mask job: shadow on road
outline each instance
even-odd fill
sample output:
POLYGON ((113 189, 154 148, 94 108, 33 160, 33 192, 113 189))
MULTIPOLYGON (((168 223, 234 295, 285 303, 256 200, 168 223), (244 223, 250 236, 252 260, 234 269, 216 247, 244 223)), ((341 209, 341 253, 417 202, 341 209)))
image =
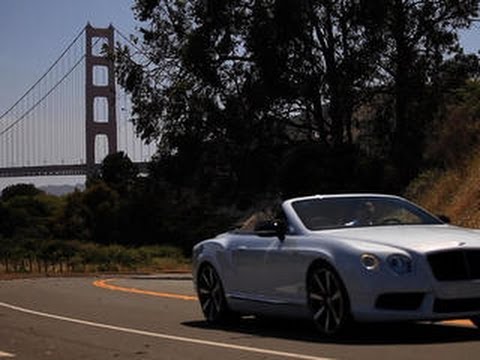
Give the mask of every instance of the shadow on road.
POLYGON ((474 328, 428 323, 392 323, 356 324, 345 332, 333 338, 325 338, 318 334, 310 322, 294 320, 285 320, 247 317, 226 325, 211 325, 203 321, 193 321, 181 323, 182 325, 190 327, 214 330, 218 330, 265 337, 273 337, 291 340, 340 344, 371 345, 406 344, 426 344, 480 341, 480 331, 474 328))

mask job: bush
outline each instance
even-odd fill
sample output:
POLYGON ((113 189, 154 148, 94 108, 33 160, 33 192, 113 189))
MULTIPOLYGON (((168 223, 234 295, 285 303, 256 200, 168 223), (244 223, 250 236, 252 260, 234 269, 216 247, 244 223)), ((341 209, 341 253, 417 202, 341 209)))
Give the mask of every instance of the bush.
POLYGON ((92 243, 85 243, 77 241, 54 240, 14 239, 0 237, 0 265, 4 272, 53 273, 76 272, 135 271, 140 269, 144 271, 157 271, 167 269, 180 269, 188 268, 189 261, 184 257, 181 249, 173 246, 145 246, 138 248, 131 248, 118 245, 104 246, 92 243))

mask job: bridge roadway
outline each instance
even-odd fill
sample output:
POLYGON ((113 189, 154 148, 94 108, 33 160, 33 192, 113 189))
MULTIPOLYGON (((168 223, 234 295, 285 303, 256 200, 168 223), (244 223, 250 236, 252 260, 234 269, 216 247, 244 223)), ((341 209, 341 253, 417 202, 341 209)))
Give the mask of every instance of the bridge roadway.
POLYGON ((447 325, 440 325, 428 323, 394 324, 363 324, 338 338, 329 340, 319 337, 309 322, 247 318, 221 326, 209 326, 204 321, 190 280, 167 277, 126 277, 108 280, 89 278, 53 278, 0 281, 0 360, 9 358, 30 360, 83 359, 147 360, 152 359, 196 359, 200 360, 223 359, 275 360, 378 359, 399 360, 412 359, 475 359, 480 352, 480 333, 471 323, 459 322, 447 325))
MULTIPOLYGON (((0 168, 0 178, 13 177, 22 177, 45 176, 66 176, 87 175, 88 171, 86 164, 79 164, 77 165, 52 165, 38 166, 16 167, 0 168)), ((148 163, 144 162, 137 162, 135 163, 141 173, 145 173, 148 167, 148 163)), ((96 169, 100 168, 100 164, 96 164, 96 169)))

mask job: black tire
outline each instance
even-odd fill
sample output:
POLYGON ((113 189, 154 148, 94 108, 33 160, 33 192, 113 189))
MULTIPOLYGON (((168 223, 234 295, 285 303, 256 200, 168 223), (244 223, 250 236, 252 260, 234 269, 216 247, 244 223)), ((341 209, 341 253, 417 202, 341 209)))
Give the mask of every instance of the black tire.
POLYGON ((222 284, 220 278, 215 269, 212 265, 205 263, 199 270, 197 280, 197 295, 204 315, 207 322, 214 324, 223 323, 228 320, 231 314, 227 304, 222 284))
POLYGON ((333 268, 326 264, 317 264, 312 267, 309 272, 307 278, 307 302, 312 315, 312 319, 316 327, 321 334, 325 336, 332 336, 337 334, 344 330, 351 321, 349 299, 344 285, 339 276, 333 268))

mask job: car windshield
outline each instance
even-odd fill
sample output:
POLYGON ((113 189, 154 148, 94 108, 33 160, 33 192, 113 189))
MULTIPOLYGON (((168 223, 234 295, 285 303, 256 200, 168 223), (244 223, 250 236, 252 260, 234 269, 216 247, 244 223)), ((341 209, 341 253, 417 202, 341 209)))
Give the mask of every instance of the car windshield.
POLYGON ((409 202, 397 198, 381 197, 340 197, 336 198, 322 198, 293 201, 292 206, 303 223, 309 230, 319 230, 354 227, 396 225, 443 224, 440 220, 418 207, 409 202))

